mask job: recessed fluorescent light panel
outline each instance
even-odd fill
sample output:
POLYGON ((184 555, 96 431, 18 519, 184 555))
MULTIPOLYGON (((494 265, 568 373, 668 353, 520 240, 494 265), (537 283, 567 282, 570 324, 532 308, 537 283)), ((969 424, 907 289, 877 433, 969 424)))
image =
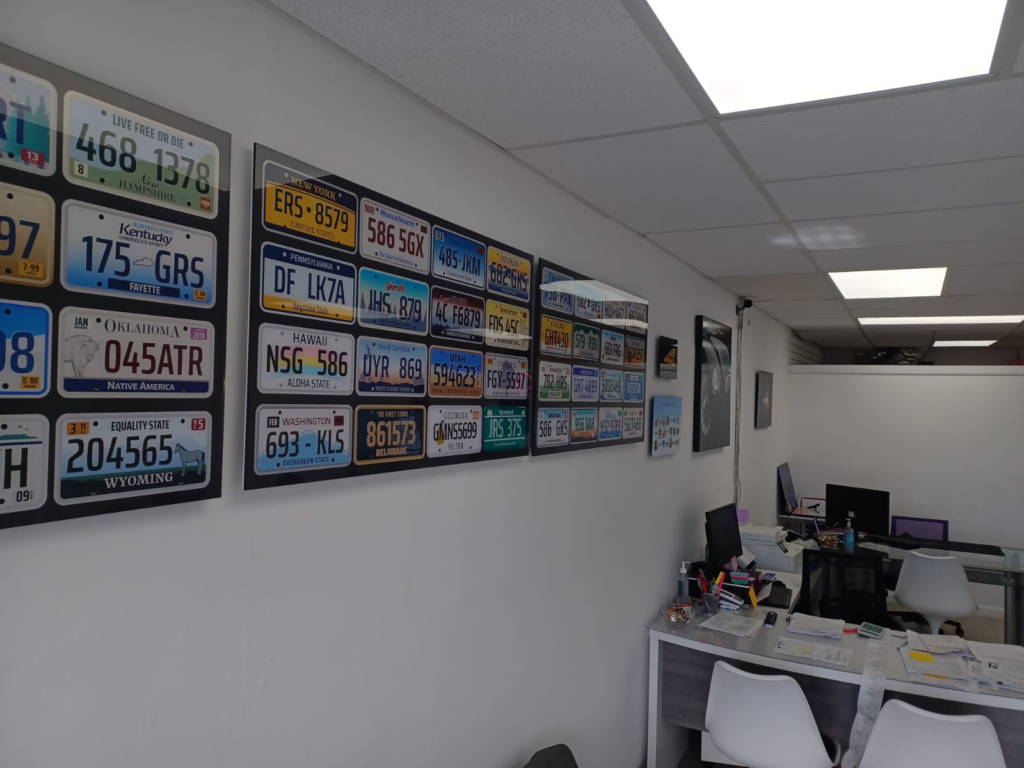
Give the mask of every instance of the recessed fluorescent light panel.
POLYGON ((935 341, 933 344, 934 347, 988 347, 996 343, 998 340, 975 340, 953 341, 945 340, 943 341, 935 341))
POLYGON ((867 93, 988 74, 1007 0, 736 0, 647 0, 650 6, 721 114, 867 93))
POLYGON ((935 297, 941 295, 947 268, 937 268, 880 270, 874 271, 833 272, 830 276, 846 299, 870 299, 916 297, 935 297))
POLYGON ((1005 324, 1015 325, 1024 322, 1024 315, 994 315, 990 316, 948 316, 926 317, 865 317, 857 318, 862 325, 919 325, 923 326, 988 324, 992 325, 1005 324))

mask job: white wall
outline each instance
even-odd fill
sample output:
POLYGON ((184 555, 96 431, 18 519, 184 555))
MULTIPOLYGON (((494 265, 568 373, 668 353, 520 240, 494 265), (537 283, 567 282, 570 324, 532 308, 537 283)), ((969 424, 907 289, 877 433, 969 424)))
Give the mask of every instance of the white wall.
MULTIPOLYGON (((660 250, 580 204, 511 158, 257 0, 5 0, 0 6, 0 40, 231 132, 234 138, 229 332, 238 342, 229 345, 224 497, 220 500, 5 531, 0 536, 0 767, 204 768, 369 767, 517 768, 536 748, 566 740, 587 768, 634 768, 644 758, 647 648, 643 624, 672 591, 680 557, 697 555, 703 542, 699 513, 732 498, 732 451, 650 460, 642 446, 334 482, 248 494, 239 491, 251 144, 259 141, 536 254, 591 274, 651 300, 651 332, 680 338, 683 374, 677 383, 649 379, 649 394, 684 395, 688 435, 693 316, 702 312, 729 321, 735 300, 660 250)), ((787 330, 761 316, 757 333, 779 351, 787 330)), ((786 357, 760 362, 782 373, 786 357)), ((750 479, 747 499, 764 496, 750 479)))

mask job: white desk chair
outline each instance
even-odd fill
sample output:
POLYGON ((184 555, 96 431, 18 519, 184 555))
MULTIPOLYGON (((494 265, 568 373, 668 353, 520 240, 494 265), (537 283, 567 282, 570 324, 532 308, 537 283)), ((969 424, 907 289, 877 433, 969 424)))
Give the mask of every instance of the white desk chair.
POLYGON ((882 709, 870 737, 860 768, 905 768, 909 766, 925 766, 933 768, 1007 768, 994 727, 989 719, 981 715, 951 716, 932 713, 897 700, 889 700, 882 709))
POLYGON ((826 749, 825 738, 819 732, 808 702, 797 682, 791 677, 779 675, 755 675, 740 670, 722 661, 717 661, 712 676, 705 722, 707 731, 715 747, 731 761, 750 768, 831 768, 839 763, 840 747, 830 740, 826 749))
POLYGON ((909 550, 902 565, 895 593, 896 600, 904 607, 923 616, 927 620, 932 634, 938 634, 941 626, 946 620, 972 616, 978 609, 974 601, 964 569, 958 559, 952 556, 932 556, 909 550))

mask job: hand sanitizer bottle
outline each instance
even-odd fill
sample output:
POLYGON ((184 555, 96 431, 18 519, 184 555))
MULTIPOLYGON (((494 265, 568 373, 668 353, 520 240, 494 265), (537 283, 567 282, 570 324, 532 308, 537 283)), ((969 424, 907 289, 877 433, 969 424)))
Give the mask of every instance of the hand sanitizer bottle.
POLYGON ((848 517, 846 528, 844 534, 844 546, 847 552, 851 552, 854 550, 855 540, 855 532, 852 526, 852 520, 848 517))

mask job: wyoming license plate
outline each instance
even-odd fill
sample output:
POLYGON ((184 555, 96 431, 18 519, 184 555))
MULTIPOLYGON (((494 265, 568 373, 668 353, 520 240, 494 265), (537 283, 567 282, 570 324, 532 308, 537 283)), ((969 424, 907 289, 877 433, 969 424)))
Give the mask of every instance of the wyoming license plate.
POLYGON ((479 352, 432 346, 429 352, 429 393, 430 397, 453 398, 481 398, 483 389, 483 355, 479 352))
POLYGON ((537 415, 536 440, 537 447, 542 448, 568 445, 570 437, 570 408, 539 408, 537 415))
POLYGON ((426 283, 362 267, 359 276, 358 320, 360 326, 404 332, 419 335, 427 335, 429 300, 429 289, 426 283))
POLYGON ((40 397, 48 393, 50 384, 49 367, 52 319, 50 311, 45 305, 10 301, 0 301, 0 397, 40 397))
POLYGON ((423 397, 426 393, 427 347, 422 344, 363 336, 358 341, 357 361, 358 379, 357 388, 360 395, 423 397))
POLYGON ((425 407, 419 406, 394 408, 362 405, 356 408, 356 448, 355 461, 357 465, 415 460, 423 457, 425 448, 424 432, 425 426, 425 407))
POLYGON ((348 406, 264 405, 257 408, 256 421, 257 426, 255 470, 257 474, 268 474, 306 470, 314 470, 348 466, 351 461, 351 439, 352 409, 348 406))
POLYGON ((428 432, 427 455, 432 458, 480 453, 482 446, 482 409, 478 406, 431 406, 428 410, 428 432))
POLYGON ((438 286, 434 286, 431 291, 431 335, 438 338, 462 341, 479 344, 483 341, 483 321, 485 306, 482 298, 465 294, 438 286))
POLYGON ((483 449, 484 453, 526 449, 527 445, 527 410, 525 406, 486 406, 484 410, 483 433, 483 449))
POLYGON ((53 280, 55 205, 49 195, 22 187, 0 183, 0 281, 41 287, 49 285, 53 280))
POLYGON ((10 414, 0 418, 0 505, 0 514, 33 509, 42 505, 46 499, 47 468, 49 453, 49 422, 43 415, 32 415, 10 414))
POLYGON ((38 174, 49 176, 54 172, 56 159, 57 111, 57 95, 54 86, 46 81, 0 63, 0 166, 12 167, 38 174))
POLYGON ((316 178, 312 178, 271 161, 265 161, 264 166, 264 190, 263 225, 268 231, 285 234, 351 253, 356 252, 357 199, 354 194, 316 178))
POLYGON ((485 357, 485 386, 484 397, 498 399, 523 399, 527 397, 529 388, 528 359, 524 358, 488 353, 485 357))
POLYGON ((266 394, 286 393, 320 395, 348 395, 352 393, 354 378, 351 368, 354 349, 354 339, 351 335, 320 330, 269 324, 262 324, 259 329, 258 390, 266 394))
POLYGON ((355 318, 355 299, 356 269, 349 263, 279 246, 268 242, 263 245, 261 255, 262 307, 269 312, 291 315, 300 315, 328 321, 351 324, 355 318))
POLYGON ((363 197, 362 206, 360 253, 366 258, 384 262, 427 275, 431 269, 426 249, 430 228, 428 223, 411 215, 363 197))
POLYGON ((441 227, 435 226, 433 232, 433 244, 432 257, 433 275, 477 288, 484 288, 484 265, 486 256, 484 244, 441 227))

